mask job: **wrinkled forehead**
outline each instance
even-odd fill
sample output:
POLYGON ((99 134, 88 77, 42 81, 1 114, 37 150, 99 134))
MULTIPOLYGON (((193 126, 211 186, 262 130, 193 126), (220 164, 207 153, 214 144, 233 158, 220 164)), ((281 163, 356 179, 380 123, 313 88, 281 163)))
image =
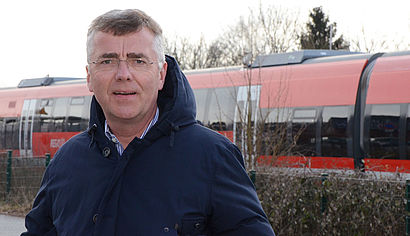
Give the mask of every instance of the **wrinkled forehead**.
POLYGON ((154 34, 148 30, 142 29, 142 30, 135 32, 123 35, 116 35, 109 33, 99 31, 95 33, 91 43, 91 48, 90 52, 92 57, 112 57, 110 58, 119 57, 139 57, 150 58, 155 55, 154 46, 154 34))

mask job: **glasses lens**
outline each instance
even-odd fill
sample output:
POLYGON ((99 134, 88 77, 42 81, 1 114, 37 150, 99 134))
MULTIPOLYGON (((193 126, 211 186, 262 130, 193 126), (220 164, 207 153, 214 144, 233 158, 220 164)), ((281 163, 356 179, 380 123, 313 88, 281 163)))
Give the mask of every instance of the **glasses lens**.
POLYGON ((97 69, 100 70, 113 70, 117 68, 118 66, 119 60, 115 58, 101 58, 94 62, 94 65, 95 63, 97 69))
POLYGON ((120 61, 126 61, 127 64, 129 69, 132 69, 138 71, 142 70, 146 70, 150 67, 149 66, 153 64, 154 63, 149 61, 145 58, 128 58, 125 60, 121 60, 117 58, 102 58, 92 63, 95 64, 97 69, 100 70, 110 71, 117 70, 119 65, 120 61))
POLYGON ((142 58, 128 58, 127 61, 129 66, 133 68, 138 70, 139 69, 146 69, 148 67, 149 63, 146 59, 142 58))

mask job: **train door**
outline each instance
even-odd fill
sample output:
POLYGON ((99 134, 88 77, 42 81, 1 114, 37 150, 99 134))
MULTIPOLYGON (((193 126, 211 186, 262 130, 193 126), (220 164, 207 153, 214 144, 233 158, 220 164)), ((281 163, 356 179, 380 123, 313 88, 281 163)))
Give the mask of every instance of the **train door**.
POLYGON ((20 122, 19 145, 20 152, 20 156, 29 157, 33 156, 32 145, 32 139, 33 127, 35 111, 37 100, 35 99, 31 99, 29 100, 25 100, 23 105, 20 122))
POLYGON ((233 131, 234 135, 233 139, 235 144, 241 149, 246 160, 247 168, 253 168, 256 158, 255 153, 256 147, 255 142, 257 119, 261 85, 253 85, 251 86, 242 86, 238 88, 237 100, 236 102, 233 131), (253 148, 253 150, 248 150, 249 148, 253 148))

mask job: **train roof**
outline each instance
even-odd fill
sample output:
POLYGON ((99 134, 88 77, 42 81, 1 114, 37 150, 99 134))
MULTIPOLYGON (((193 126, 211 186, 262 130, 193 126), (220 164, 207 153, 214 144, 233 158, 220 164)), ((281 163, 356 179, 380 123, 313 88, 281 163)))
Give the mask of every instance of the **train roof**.
MULTIPOLYGON (((319 58, 325 58, 338 56, 349 55, 360 55, 364 54, 360 52, 355 52, 340 50, 303 50, 299 51, 285 53, 281 53, 266 55, 257 56, 254 61, 250 66, 252 68, 256 68, 265 67, 286 65, 299 64, 306 62, 310 59, 319 58)), ((348 58, 353 59, 352 56, 348 58)))
POLYGON ((21 80, 17 87, 18 88, 37 87, 41 86, 60 85, 65 84, 84 83, 86 79, 82 78, 62 77, 45 77, 43 78, 25 79, 21 80))
POLYGON ((185 75, 200 74, 213 73, 234 71, 238 71, 243 70, 247 68, 256 69, 254 68, 268 67, 289 65, 304 64, 310 64, 328 62, 348 60, 368 59, 374 54, 367 54, 359 52, 354 52, 338 50, 319 50, 314 49, 310 50, 304 50, 285 53, 278 53, 266 55, 261 55, 256 57, 253 63, 248 63, 246 56, 244 59, 244 66, 232 66, 212 68, 189 70, 184 71, 185 75))

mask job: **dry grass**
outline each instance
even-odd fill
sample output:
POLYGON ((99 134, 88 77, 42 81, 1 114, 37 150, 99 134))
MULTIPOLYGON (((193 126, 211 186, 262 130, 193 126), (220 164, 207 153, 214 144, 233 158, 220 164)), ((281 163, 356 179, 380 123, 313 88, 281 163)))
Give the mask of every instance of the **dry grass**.
POLYGON ((13 158, 12 161, 9 189, 7 187, 7 157, 4 155, 0 155, 0 213, 18 216, 24 216, 31 209, 32 203, 40 185, 45 168, 45 158, 13 158))

